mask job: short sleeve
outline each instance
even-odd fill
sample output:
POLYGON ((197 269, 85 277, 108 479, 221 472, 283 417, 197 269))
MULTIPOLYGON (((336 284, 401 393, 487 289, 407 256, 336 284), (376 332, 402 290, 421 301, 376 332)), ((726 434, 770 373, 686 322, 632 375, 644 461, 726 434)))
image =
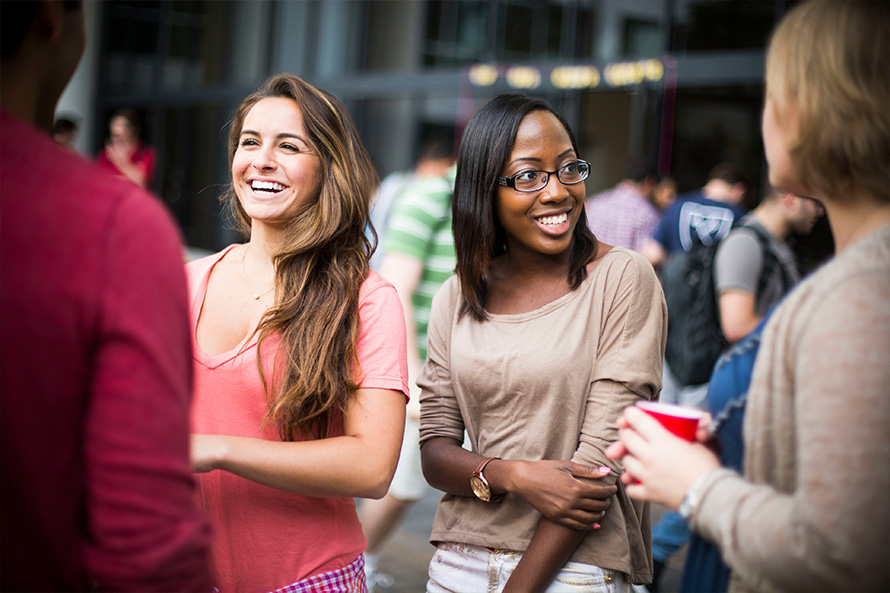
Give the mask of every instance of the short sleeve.
POLYGON ((386 389, 404 392, 407 398, 409 393, 408 384, 406 332, 402 307, 394 287, 375 272, 371 272, 361 289, 359 311, 361 322, 361 329, 358 342, 358 355, 361 372, 359 384, 363 389, 386 389))
POLYGON ((758 239, 750 234, 754 231, 740 229, 730 233, 718 246, 714 265, 715 285, 718 295, 727 291, 736 290, 756 295, 758 282, 763 264, 763 253, 758 239))

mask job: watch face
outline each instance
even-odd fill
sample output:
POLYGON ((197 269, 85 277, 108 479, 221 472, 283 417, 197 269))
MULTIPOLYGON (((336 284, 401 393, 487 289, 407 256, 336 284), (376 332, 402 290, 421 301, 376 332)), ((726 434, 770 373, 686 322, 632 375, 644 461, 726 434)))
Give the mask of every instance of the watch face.
POLYGON ((476 497, 486 502, 490 501, 491 497, 491 492, 490 487, 477 476, 473 476, 470 481, 471 487, 476 497))

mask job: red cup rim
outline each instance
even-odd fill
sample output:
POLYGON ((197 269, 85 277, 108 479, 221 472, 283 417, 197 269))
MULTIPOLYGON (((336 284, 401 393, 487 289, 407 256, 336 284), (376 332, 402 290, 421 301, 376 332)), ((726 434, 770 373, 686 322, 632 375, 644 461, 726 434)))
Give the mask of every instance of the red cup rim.
POLYGON ((635 404, 645 410, 666 415, 683 418, 700 420, 705 415, 702 411, 689 407, 659 402, 647 401, 640 401, 635 404))

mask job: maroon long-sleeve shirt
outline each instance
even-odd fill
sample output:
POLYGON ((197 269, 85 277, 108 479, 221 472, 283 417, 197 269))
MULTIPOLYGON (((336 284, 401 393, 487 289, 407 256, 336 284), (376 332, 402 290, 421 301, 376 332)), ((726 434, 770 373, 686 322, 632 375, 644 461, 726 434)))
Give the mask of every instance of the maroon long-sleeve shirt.
POLYGON ((0 368, 0 587, 4 591, 198 591, 212 588, 208 563, 209 525, 196 508, 188 455, 188 417, 191 381, 191 363, 185 281, 177 232, 158 201, 129 182, 104 174, 94 165, 55 145, 46 135, 0 111, 0 368))

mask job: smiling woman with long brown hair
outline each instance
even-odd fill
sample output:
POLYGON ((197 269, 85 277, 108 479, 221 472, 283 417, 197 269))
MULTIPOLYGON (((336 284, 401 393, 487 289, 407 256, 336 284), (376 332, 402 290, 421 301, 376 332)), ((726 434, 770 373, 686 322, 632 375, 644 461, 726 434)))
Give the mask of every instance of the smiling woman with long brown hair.
POLYGON ((365 544, 352 497, 383 497, 396 467, 403 432, 407 386, 406 346, 402 310, 393 287, 368 268, 370 246, 364 232, 377 177, 346 109, 336 98, 290 74, 276 75, 243 101, 233 121, 229 141, 232 184, 226 199, 248 241, 189 264, 196 364, 193 458, 201 500, 217 531, 212 560, 221 591, 300 591, 323 582, 327 591, 364 591, 362 552, 365 544))

